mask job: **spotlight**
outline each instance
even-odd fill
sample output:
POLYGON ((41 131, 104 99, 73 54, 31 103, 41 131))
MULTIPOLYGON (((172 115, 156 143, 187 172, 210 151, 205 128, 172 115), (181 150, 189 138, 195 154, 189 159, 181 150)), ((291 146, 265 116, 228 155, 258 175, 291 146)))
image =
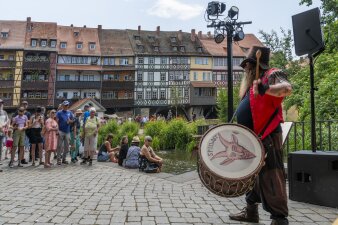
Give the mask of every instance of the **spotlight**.
POLYGON ((219 43, 223 42, 224 38, 225 38, 223 34, 219 33, 215 36, 215 38, 214 39, 217 44, 221 44, 219 43))
POLYGON ((237 15, 237 16, 236 20, 238 18, 238 14, 239 10, 238 7, 234 6, 232 6, 228 12, 228 16, 232 19, 237 15))
POLYGON ((240 41, 244 39, 245 35, 241 27, 239 27, 235 32, 233 39, 235 41, 240 41))
POLYGON ((227 6, 223 3, 217 2, 219 1, 215 1, 208 3, 207 12, 208 16, 217 16, 221 14, 225 11, 226 7, 227 6))

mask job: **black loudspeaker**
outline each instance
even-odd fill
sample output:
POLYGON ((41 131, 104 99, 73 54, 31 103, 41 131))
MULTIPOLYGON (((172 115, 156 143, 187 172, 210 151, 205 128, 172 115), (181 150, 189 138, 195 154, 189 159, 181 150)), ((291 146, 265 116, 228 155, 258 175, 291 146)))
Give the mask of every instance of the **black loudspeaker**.
POLYGON ((333 207, 338 207, 338 152, 328 151, 329 152, 318 151, 314 152, 310 151, 299 151, 288 154, 288 168, 289 190, 289 197, 291 200, 309 203, 319 205, 333 207))
POLYGON ((296 55, 300 56, 306 54, 312 54, 318 52, 324 48, 324 44, 322 34, 320 23, 320 13, 319 8, 315 8, 292 16, 293 29, 296 55))

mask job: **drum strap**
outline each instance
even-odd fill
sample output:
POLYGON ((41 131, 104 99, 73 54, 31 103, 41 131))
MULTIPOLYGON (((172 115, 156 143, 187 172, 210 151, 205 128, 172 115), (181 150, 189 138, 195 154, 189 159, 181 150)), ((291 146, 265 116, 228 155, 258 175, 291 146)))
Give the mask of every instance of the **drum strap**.
POLYGON ((280 108, 276 108, 276 109, 272 115, 271 116, 269 120, 262 130, 258 135, 259 138, 261 138, 267 128, 277 114, 279 109, 280 108))

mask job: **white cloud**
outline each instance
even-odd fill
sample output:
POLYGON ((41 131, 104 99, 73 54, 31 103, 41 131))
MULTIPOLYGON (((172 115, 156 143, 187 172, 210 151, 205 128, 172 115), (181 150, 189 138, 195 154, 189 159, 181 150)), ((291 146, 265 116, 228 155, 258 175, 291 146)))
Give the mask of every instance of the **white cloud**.
POLYGON ((177 0, 158 0, 153 7, 152 7, 146 12, 150 15, 153 15, 164 18, 172 18, 174 17, 183 20, 188 20, 195 17, 200 15, 203 11, 204 8, 200 5, 196 4, 186 4, 181 2, 177 0))

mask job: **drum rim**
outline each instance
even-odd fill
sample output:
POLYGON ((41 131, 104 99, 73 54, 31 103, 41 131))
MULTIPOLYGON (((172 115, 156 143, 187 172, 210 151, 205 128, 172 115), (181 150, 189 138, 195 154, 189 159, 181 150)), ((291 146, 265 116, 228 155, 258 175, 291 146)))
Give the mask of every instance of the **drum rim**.
POLYGON ((251 177, 255 174, 258 174, 263 166, 264 166, 265 157, 265 151, 264 146, 261 139, 250 129, 244 126, 239 124, 229 123, 224 123, 214 126, 206 131, 203 135, 199 142, 198 155, 198 164, 203 163, 212 175, 214 175, 223 179, 230 180, 240 180, 247 179, 251 177), (237 126, 243 128, 248 131, 255 136, 258 141, 260 146, 261 146, 262 152, 262 156, 260 160, 259 165, 256 169, 249 174, 242 177, 239 177, 235 179, 233 178, 224 177, 224 176, 217 174, 208 167, 201 159, 201 145, 203 140, 208 133, 212 130, 216 128, 225 125, 232 125, 237 126))

